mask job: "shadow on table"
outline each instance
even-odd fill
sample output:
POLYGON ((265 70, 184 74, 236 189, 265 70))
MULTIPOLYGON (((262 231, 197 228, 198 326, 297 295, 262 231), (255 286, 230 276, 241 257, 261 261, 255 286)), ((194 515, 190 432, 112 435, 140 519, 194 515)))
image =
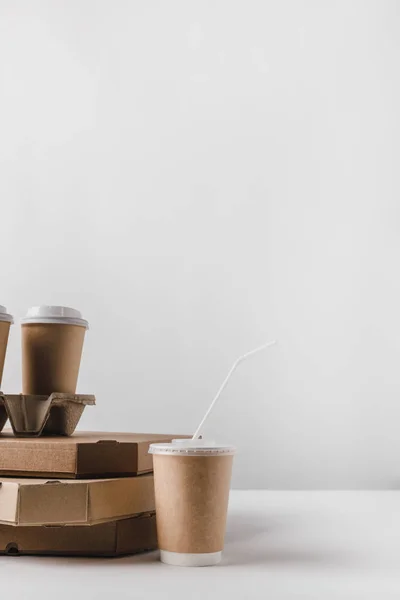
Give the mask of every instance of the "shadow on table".
POLYGON ((42 565, 48 563, 54 565, 61 566, 66 568, 71 567, 75 571, 81 569, 90 570, 92 567, 96 569, 100 566, 102 569, 119 565, 124 565, 131 566, 135 564, 141 565, 152 564, 159 562, 159 550, 143 552, 138 554, 124 556, 108 557, 60 556, 27 556, 9 557, 8 560, 13 560, 35 562, 40 562, 42 565))
POLYGON ((330 569, 349 566, 349 562, 343 556, 338 553, 329 552, 321 550, 286 548, 284 549, 272 548, 264 550, 244 548, 238 549, 236 553, 226 548, 223 560, 221 566, 264 566, 265 568, 272 567, 294 567, 315 566, 330 569))
POLYGON ((271 520, 267 524, 259 521, 259 519, 251 515, 230 515, 228 520, 225 540, 225 544, 227 545, 234 542, 239 542, 250 541, 259 536, 270 533, 277 528, 278 524, 275 520, 271 520))
MULTIPOLYGON (((286 531, 297 521, 295 515, 281 517, 277 514, 267 522, 260 523, 257 515, 234 515, 230 517, 225 542, 225 550, 221 566, 238 566, 263 565, 267 568, 270 565, 275 567, 280 566, 284 567, 289 565, 303 567, 307 565, 330 568, 342 567, 349 564, 348 557, 344 556, 343 552, 339 553, 330 548, 300 548, 296 543, 295 526, 293 530, 293 547, 287 541, 287 547, 282 547, 282 543, 276 546, 275 534, 286 531), (264 538, 262 544, 258 538, 264 538), (272 536, 268 543, 268 535, 272 536)), ((285 538, 290 539, 286 533, 285 538)))

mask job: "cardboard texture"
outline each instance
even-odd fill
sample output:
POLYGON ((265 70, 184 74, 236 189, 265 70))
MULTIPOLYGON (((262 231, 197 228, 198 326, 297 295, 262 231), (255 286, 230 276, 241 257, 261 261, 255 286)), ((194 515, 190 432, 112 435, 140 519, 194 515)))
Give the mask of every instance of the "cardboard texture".
POLYGON ((8 420, 8 417, 7 412, 4 405, 3 396, 2 392, 0 390, 0 432, 3 430, 5 425, 8 420))
POLYGON ((4 366, 7 347, 10 327, 12 323, 5 321, 0 321, 0 386, 1 384, 4 366))
POLYGON ((82 481, 68 480, 14 479, 10 478, 0 480, 0 523, 24 526, 29 525, 56 525, 79 524, 91 525, 97 523, 131 517, 141 513, 153 512, 155 508, 153 474, 147 474, 136 477, 89 480, 82 481))
POLYGON ((80 395, 57 393, 53 393, 49 396, 27 395, 5 395, 0 393, 0 432, 4 428, 5 422, 9 419, 15 436, 26 437, 44 435, 62 435, 67 436, 72 435, 86 406, 95 404, 95 397, 91 395, 80 395))
POLYGON ((22 392, 27 395, 50 395, 53 391, 74 394, 75 395, 86 328, 78 325, 47 323, 29 323, 22 325, 22 392))
POLYGON ((158 538, 160 549, 180 553, 211 553, 223 550, 233 455, 207 456, 185 456, 153 454, 158 538))
POLYGON ((152 456, 147 453, 150 443, 169 442, 175 438, 189 437, 180 435, 154 434, 83 432, 77 432, 69 437, 57 437, 15 438, 11 432, 7 431, 0 434, 0 475, 54 478, 98 478, 130 476, 151 472, 153 468, 152 456))
POLYGON ((0 524, 0 554, 13 555, 51 555, 74 556, 98 556, 111 557, 132 554, 157 549, 156 521, 154 513, 131 518, 89 526, 72 525, 62 526, 26 526, 22 527, 0 524))

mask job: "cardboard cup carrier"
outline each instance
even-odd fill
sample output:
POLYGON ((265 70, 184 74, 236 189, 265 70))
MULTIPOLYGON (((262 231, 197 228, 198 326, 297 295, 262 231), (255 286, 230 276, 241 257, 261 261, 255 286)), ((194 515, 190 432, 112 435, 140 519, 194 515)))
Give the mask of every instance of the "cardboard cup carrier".
POLYGON ((217 564, 221 559, 224 542, 233 457, 235 450, 232 446, 224 446, 197 439, 195 440, 174 440, 170 443, 151 444, 149 451, 153 456, 158 541, 161 561, 170 565, 183 566, 205 566, 217 564))
POLYGON ((13 317, 7 313, 5 306, 0 305, 0 390, 4 366, 9 334, 10 327, 13 322, 13 317))
POLYGON ((85 334, 88 328, 88 324, 79 311, 71 308, 59 306, 41 306, 30 308, 22 322, 22 361, 23 395, 49 395, 56 391, 75 395, 85 334))

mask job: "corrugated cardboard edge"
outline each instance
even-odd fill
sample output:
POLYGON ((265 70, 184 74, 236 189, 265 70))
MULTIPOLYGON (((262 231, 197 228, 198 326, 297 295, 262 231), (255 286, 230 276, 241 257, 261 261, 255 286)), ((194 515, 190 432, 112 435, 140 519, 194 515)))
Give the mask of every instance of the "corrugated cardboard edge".
POLYGON ((37 437, 43 434, 62 435, 72 435, 79 421, 84 409, 88 405, 94 405, 96 401, 94 395, 85 395, 54 393, 49 396, 17 395, 0 394, 0 432, 6 424, 5 413, 9 419, 14 433, 17 437, 37 437))

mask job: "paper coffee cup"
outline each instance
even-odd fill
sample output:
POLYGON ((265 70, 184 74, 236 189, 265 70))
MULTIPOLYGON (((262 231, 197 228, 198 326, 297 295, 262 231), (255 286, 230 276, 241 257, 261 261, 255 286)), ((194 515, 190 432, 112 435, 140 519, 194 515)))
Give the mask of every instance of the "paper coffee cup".
POLYGON ((13 317, 9 314, 4 306, 0 305, 0 387, 1 385, 3 372, 8 341, 10 327, 13 322, 13 317))
POLYGON ((29 308, 26 317, 22 319, 22 366, 23 394, 48 395, 54 392, 69 393, 75 394, 85 334, 88 327, 88 323, 77 309, 59 306, 41 306, 29 308))
POLYGON ((225 446, 201 440, 173 440, 173 443, 151 444, 149 451, 153 456, 157 528, 158 541, 161 561, 170 565, 183 566, 205 566, 217 564, 221 559, 224 542, 233 457, 235 450, 232 446, 225 446))

